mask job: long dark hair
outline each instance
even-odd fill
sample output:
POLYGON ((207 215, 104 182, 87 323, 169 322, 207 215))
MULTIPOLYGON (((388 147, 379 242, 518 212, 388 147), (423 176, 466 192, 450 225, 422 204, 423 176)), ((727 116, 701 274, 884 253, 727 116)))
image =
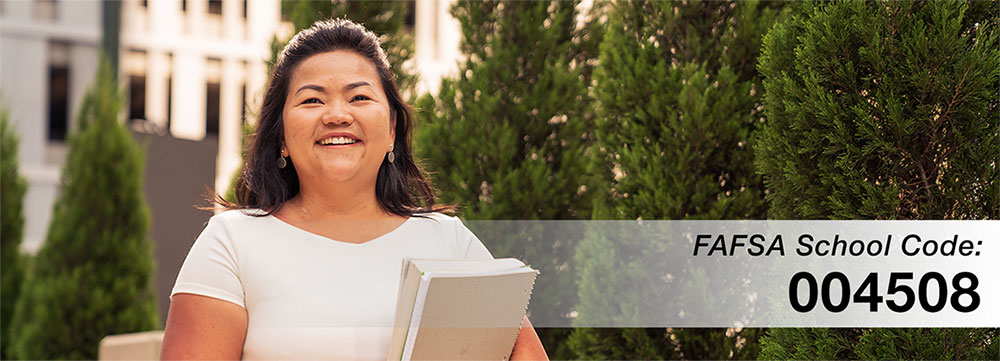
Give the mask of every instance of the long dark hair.
POLYGON ((294 164, 290 161, 284 169, 277 166, 283 132, 282 113, 292 73, 301 62, 314 55, 337 50, 350 50, 368 59, 375 66, 378 77, 389 101, 390 115, 395 125, 394 162, 390 163, 384 159, 378 171, 375 190, 378 203, 386 212, 407 217, 429 212, 453 211, 455 207, 436 204, 432 186, 415 162, 411 149, 412 111, 402 98, 392 73, 386 56, 376 35, 362 26, 347 19, 333 19, 320 21, 295 35, 281 52, 271 74, 260 111, 256 130, 249 145, 243 169, 237 180, 235 191, 236 203, 231 203, 216 195, 215 202, 228 209, 260 209, 265 212, 252 214, 263 216, 273 214, 299 192, 299 183, 294 164))

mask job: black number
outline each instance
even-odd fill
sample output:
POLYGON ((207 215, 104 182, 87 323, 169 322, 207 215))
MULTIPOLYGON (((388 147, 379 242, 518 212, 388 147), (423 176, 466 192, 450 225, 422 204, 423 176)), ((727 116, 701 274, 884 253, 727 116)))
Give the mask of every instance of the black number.
POLYGON ((939 312, 944 308, 947 301, 947 283, 944 277, 939 272, 931 272, 924 275, 919 282, 919 301, 924 310, 933 313, 939 312), (938 285, 938 296, 937 303, 932 305, 928 299, 928 295, 929 291, 927 287, 930 280, 935 280, 938 285))
MULTIPOLYGON (((801 313, 811 312, 815 307, 818 300, 822 300, 825 309, 833 313, 843 312, 852 303, 868 303, 870 312, 877 312, 879 304, 885 302, 890 310, 898 313, 907 312, 918 302, 925 311, 932 313, 941 312, 949 302, 948 282, 940 272, 928 272, 921 277, 916 291, 910 286, 902 282, 915 279, 913 272, 890 272, 887 294, 889 300, 879 294, 878 273, 869 273, 857 290, 852 290, 848 278, 844 273, 835 271, 828 274, 823 278, 821 285, 817 288, 817 280, 811 273, 802 271, 792 275, 789 286, 789 300, 793 309, 801 313), (805 303, 799 298, 798 288, 801 281, 805 281, 807 289, 805 303), (838 281, 840 287, 839 298, 832 291, 834 281, 838 281), (937 296, 931 295, 930 285, 936 282, 937 296)), ((977 276, 970 272, 960 272, 953 277, 951 285, 954 290, 950 297, 950 303, 956 311, 966 313, 975 311, 981 303, 981 297, 976 290, 979 284, 977 276), (969 279, 968 285, 963 287, 962 282, 969 279), (960 302, 965 300, 968 295, 967 305, 960 302)))
POLYGON ((915 296, 913 290, 907 285, 898 285, 897 281, 913 279, 913 273, 909 272, 894 272, 890 274, 888 290, 887 296, 901 291, 905 297, 905 301, 901 305, 894 300, 888 300, 887 305, 889 309, 895 312, 906 312, 915 304, 915 296))
POLYGON ((878 278, 877 273, 870 273, 862 283, 861 285, 855 293, 853 297, 853 303, 869 303, 870 307, 870 312, 877 312, 878 308, 878 304, 882 303, 884 298, 878 295, 878 278), (865 296, 862 292, 867 288, 869 293, 865 296))
POLYGON ((822 285, 822 301, 826 309, 831 312, 838 313, 844 311, 847 307, 850 300, 850 288, 847 276, 840 272, 832 272, 824 278, 822 285), (831 299, 831 282, 836 279, 840 281, 842 291, 841 295, 840 304, 834 305, 831 299))
POLYGON ((815 307, 817 299, 817 286, 815 278, 809 272, 797 272, 791 279, 789 289, 789 299, 794 310, 803 313, 811 311, 815 307), (804 279, 808 285, 808 296, 805 304, 800 303, 798 297, 798 282, 804 279))
POLYGON ((957 311, 967 313, 975 310, 980 305, 980 297, 975 290, 978 286, 978 278, 973 274, 969 272, 961 272, 956 274, 952 281, 952 287, 956 290, 951 297, 951 303, 953 308, 957 311), (967 306, 962 306, 959 301, 961 295, 967 295, 971 296, 971 303, 967 306), (969 287, 961 287, 960 282, 963 279, 969 279, 971 283, 969 287))

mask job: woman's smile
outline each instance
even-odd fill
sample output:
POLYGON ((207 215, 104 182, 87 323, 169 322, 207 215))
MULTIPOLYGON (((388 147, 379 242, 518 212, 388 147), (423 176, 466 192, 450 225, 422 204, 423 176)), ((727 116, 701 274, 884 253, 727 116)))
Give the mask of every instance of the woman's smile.
POLYGON ((339 132, 331 133, 322 136, 320 140, 315 143, 324 148, 337 149, 348 148, 354 146, 363 146, 362 140, 357 136, 349 133, 339 132))

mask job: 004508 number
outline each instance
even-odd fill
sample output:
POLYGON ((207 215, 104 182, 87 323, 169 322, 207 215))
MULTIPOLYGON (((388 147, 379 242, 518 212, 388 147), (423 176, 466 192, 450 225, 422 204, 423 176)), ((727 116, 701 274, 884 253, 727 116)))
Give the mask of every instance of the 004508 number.
MULTIPOLYGON (((921 277, 916 292, 908 285, 900 282, 913 279, 913 272, 890 272, 888 289, 886 296, 893 296, 889 301, 879 294, 878 273, 869 273, 853 295, 853 300, 850 296, 851 288, 847 277, 844 273, 835 271, 825 275, 819 288, 816 279, 810 272, 799 272, 792 276, 789 286, 789 300, 793 309, 801 313, 811 312, 820 300, 826 310, 835 313, 843 312, 852 300, 854 303, 868 303, 870 312, 877 312, 879 304, 885 302, 890 310, 899 313, 909 311, 918 300, 923 310, 933 313, 941 311, 949 300, 947 282, 944 276, 937 272, 928 272, 921 277), (804 280, 808 295, 804 301, 799 298, 798 290, 804 280), (932 282, 937 284, 937 298, 931 297, 929 286, 932 282), (839 295, 833 293, 837 288, 841 291, 839 295), (833 283, 839 283, 839 287, 832 287, 833 283), (900 293, 903 299, 894 296, 900 293)), ((966 313, 976 310, 980 304, 980 296, 976 291, 980 280, 971 272, 959 272, 953 277, 951 284, 954 291, 950 298, 950 304, 957 311, 966 313), (964 295, 972 299, 966 305, 960 302, 964 295), (962 287, 962 281, 968 279, 968 286, 962 287)))

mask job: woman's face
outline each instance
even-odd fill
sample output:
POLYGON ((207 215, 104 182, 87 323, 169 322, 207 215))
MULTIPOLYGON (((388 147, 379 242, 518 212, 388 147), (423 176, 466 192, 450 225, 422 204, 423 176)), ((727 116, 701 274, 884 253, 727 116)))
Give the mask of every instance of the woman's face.
POLYGON ((282 149, 286 150, 295 168, 302 187, 335 183, 374 187, 379 167, 394 142, 394 125, 390 119, 390 109, 388 100, 378 78, 375 66, 364 57, 352 51, 338 50, 314 55, 299 63, 292 74, 283 111, 284 136, 282 149))

